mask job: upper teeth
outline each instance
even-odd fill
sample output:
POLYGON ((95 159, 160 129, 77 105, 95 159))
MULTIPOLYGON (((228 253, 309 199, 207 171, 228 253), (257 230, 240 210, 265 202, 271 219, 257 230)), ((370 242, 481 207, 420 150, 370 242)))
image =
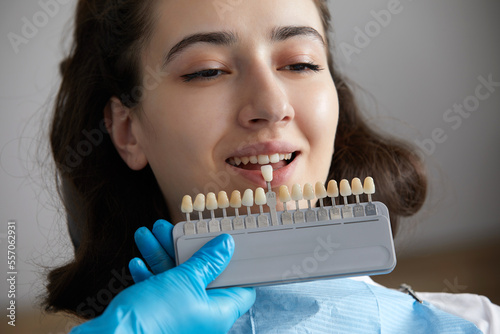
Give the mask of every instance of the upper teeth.
POLYGON ((247 166, 248 163, 265 165, 271 163, 276 163, 282 160, 291 160, 292 156, 292 153, 283 154, 281 153, 276 153, 271 155, 262 155, 243 157, 233 157, 228 159, 229 164, 236 166, 238 166, 242 163, 247 166))

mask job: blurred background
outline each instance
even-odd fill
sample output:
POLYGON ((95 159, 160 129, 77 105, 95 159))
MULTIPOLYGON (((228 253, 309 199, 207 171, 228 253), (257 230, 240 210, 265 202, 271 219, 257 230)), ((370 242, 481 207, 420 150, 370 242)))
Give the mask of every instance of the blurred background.
MULTIPOLYGON (((412 285, 416 291, 426 291, 483 294, 500 305, 500 290, 497 283, 500 279, 500 218, 495 208, 498 200, 500 156, 500 39, 499 2, 492 0, 467 1, 463 0, 400 0, 366 1, 330 0, 335 30, 332 35, 337 63, 353 82, 359 86, 358 95, 373 125, 415 143, 428 168, 430 184, 428 200, 419 214, 403 221, 396 240, 398 264, 393 273, 373 278, 386 286, 396 288, 403 282, 412 285)), ((7 294, 7 223, 16 220, 17 287, 16 300, 16 329, 7 326, 5 314, 0 325, 1 333, 67 333, 75 322, 67 317, 43 315, 39 310, 37 297, 43 292, 45 268, 61 264, 72 256, 72 250, 52 182, 52 172, 46 148, 48 118, 59 81, 58 66, 71 36, 71 18, 76 1, 56 0, 58 6, 47 9, 43 4, 50 1, 3 1, 0 5, 0 247, 1 260, 0 300, 4 313, 9 301, 7 294), (26 28, 26 21, 38 23, 33 29, 26 28)))

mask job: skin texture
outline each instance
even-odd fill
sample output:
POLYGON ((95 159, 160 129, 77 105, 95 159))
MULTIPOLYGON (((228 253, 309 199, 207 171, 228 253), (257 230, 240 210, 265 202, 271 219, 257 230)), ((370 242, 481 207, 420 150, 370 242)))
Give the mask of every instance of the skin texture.
POLYGON ((141 69, 144 75, 144 94, 139 107, 128 109, 116 97, 112 98, 105 113, 111 121, 108 128, 118 152, 131 169, 139 170, 150 164, 167 202, 174 222, 185 219, 179 209, 183 194, 188 194, 194 197, 198 192, 244 190, 248 188, 254 189, 262 185, 227 164, 227 159, 246 149, 258 154, 284 153, 291 148, 298 153, 293 162, 272 186, 276 193, 280 184, 293 185, 325 181, 330 166, 338 118, 338 101, 336 89, 327 65, 326 47, 320 39, 312 34, 302 34, 281 40, 271 40, 272 31, 281 27, 298 26, 313 28, 326 40, 320 17, 313 0, 287 0, 262 0, 242 1, 225 11, 216 8, 211 1, 199 0, 182 1, 166 0, 160 2, 157 9, 156 25, 150 42, 141 53, 141 69), (176 44, 193 33, 230 32, 235 40, 228 45, 201 42, 187 46, 163 66, 165 57, 176 44), (201 72, 211 80, 191 76, 188 82, 186 75, 201 72), (310 63, 320 67, 315 71, 304 65, 310 63))

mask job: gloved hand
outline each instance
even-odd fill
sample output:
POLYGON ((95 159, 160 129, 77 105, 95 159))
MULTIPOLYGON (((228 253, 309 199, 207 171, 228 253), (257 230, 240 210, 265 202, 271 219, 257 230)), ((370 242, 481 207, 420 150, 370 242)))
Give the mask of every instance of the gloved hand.
MULTIPOLYGON (((226 333, 237 319, 251 307, 255 300, 255 292, 253 288, 235 288, 206 290, 206 286, 225 269, 234 251, 234 241, 230 235, 224 234, 210 241, 182 265, 155 275, 148 272, 143 262, 138 259, 131 260, 131 270, 138 282, 117 295, 102 315, 73 329, 73 333, 226 333)), ((143 248, 142 252, 148 251, 146 258, 155 272, 170 268, 173 262, 166 252, 158 249, 155 243, 148 249, 143 248)), ((150 236, 143 228, 139 234, 144 233, 146 241, 150 236)), ((163 232, 162 236, 169 236, 163 232)), ((166 241, 160 237, 158 240, 166 241)))

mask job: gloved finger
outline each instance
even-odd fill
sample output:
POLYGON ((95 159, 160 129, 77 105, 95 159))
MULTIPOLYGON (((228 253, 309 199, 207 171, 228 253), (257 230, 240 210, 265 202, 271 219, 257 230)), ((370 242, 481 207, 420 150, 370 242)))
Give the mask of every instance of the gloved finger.
POLYGON ((175 257, 174 247, 172 235, 173 225, 165 220, 161 219, 161 220, 156 221, 153 227, 152 231, 154 235, 170 257, 170 258, 174 259, 175 257))
POLYGON ((161 273, 170 269, 176 266, 172 259, 163 248, 153 234, 145 227, 141 227, 135 232, 134 236, 136 244, 139 250, 146 262, 150 267, 155 274, 161 273))
POLYGON ((218 307, 222 319, 227 319, 233 323, 242 315, 247 312, 254 303, 256 299, 256 293, 254 288, 247 288, 233 287, 235 288, 217 289, 207 290, 207 294, 210 298, 218 307))
POLYGON ((133 278, 134 282, 137 283, 141 282, 147 279, 153 275, 148 269, 145 264, 142 260, 138 258, 133 258, 129 263, 129 269, 133 278))
POLYGON ((186 279, 193 281, 197 280, 203 289, 219 275, 227 266, 234 252, 234 241, 231 235, 227 234, 221 234, 208 242, 201 248, 189 259, 181 265, 177 267, 180 273, 182 271, 186 272, 186 279))

